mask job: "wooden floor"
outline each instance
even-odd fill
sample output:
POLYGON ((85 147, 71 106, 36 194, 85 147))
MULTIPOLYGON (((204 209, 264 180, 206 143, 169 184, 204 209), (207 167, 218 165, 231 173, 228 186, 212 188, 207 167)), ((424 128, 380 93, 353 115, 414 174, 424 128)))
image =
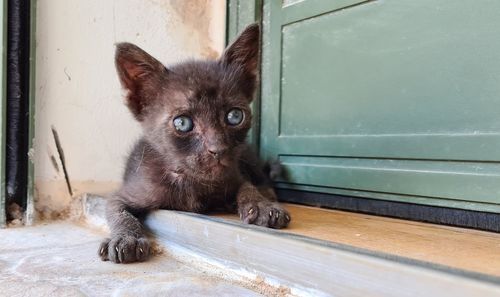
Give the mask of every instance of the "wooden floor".
MULTIPOLYGON (((287 204, 286 208, 290 211, 292 218, 290 226, 283 231, 338 243, 350 245, 374 251, 386 253, 443 265, 451 267, 500 277, 500 234, 408 221, 354 213, 287 204)), ((233 220, 239 219, 235 216, 222 215, 222 217, 233 220)))

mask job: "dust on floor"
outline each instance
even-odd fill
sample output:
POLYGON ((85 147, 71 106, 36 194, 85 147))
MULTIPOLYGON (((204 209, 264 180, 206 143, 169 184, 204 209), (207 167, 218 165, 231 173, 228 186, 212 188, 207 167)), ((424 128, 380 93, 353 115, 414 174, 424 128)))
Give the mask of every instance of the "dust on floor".
POLYGON ((167 254, 159 255, 147 262, 121 265, 101 261, 97 256, 97 249, 101 240, 106 234, 67 221, 47 223, 31 227, 0 229, 0 296, 148 296, 262 296, 258 293, 234 283, 208 275, 196 267, 179 261, 167 254))

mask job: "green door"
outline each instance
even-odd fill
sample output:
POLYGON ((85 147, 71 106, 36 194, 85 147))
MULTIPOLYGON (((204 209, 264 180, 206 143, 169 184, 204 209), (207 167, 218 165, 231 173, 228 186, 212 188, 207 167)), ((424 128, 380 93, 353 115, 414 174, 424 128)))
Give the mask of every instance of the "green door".
POLYGON ((283 1, 265 0, 263 7, 262 89, 260 148, 263 158, 281 160, 287 175, 276 187, 351 196, 500 213, 500 1, 494 0, 440 0, 388 0, 382 1, 326 0, 283 1))

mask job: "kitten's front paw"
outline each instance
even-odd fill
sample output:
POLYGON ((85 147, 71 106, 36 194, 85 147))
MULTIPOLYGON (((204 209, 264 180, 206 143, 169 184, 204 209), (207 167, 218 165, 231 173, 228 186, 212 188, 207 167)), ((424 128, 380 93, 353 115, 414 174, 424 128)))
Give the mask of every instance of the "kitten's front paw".
POLYGON ((251 224, 278 229, 286 227, 289 223, 291 219, 290 215, 287 210, 282 207, 279 203, 275 202, 269 202, 258 202, 248 203, 244 205, 239 207, 239 214, 241 219, 244 223, 251 224))
POLYGON ((151 252, 150 247, 149 240, 144 237, 137 238, 129 235, 122 235, 120 236, 116 236, 110 239, 108 238, 103 241, 99 247, 98 254, 103 261, 112 261, 116 263, 124 263, 141 262, 147 260, 151 252))

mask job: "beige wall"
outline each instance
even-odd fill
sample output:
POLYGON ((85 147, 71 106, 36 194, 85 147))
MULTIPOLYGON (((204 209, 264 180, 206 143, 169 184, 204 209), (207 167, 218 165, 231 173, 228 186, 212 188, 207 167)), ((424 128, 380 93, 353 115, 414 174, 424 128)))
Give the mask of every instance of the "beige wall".
POLYGON ((65 157, 70 181, 76 196, 84 192, 108 193, 119 184, 127 153, 140 132, 139 128, 123 104, 122 93, 114 68, 114 43, 124 41, 135 43, 165 63, 178 62, 188 58, 215 57, 219 55, 224 46, 225 18, 225 0, 37 0, 36 67, 35 168, 35 208, 46 215, 54 215, 64 210, 71 200, 64 179, 62 166, 52 133, 51 126, 57 131, 65 157))

